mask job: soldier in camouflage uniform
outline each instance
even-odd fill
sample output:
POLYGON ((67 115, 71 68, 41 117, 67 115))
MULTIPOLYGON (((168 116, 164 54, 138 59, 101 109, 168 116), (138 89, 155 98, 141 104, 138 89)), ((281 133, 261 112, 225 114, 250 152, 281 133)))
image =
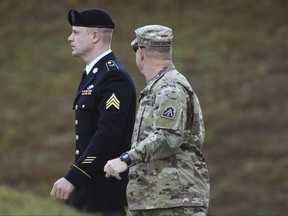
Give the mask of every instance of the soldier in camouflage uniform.
POLYGON ((107 177, 113 176, 121 180, 119 174, 129 168, 129 182, 127 188, 127 196, 130 216, 159 215, 188 215, 203 216, 207 214, 209 202, 209 194, 210 186, 207 166, 201 150, 203 144, 205 132, 201 108, 197 96, 185 77, 177 71, 172 62, 172 29, 158 25, 149 25, 136 29, 136 38, 131 44, 136 54, 136 64, 147 81, 147 85, 141 92, 138 111, 134 128, 131 150, 122 154, 119 158, 108 161, 104 168, 107 177))

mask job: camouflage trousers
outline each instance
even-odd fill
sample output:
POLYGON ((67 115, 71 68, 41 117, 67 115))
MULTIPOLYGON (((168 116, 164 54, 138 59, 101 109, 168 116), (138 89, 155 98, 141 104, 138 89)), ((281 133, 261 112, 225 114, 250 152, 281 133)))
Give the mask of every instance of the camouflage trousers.
POLYGON ((130 216, 156 216, 154 215, 161 216, 206 216, 207 212, 207 208, 201 207, 194 207, 196 208, 190 207, 179 207, 175 208, 160 209, 142 210, 130 210, 127 215, 130 216))

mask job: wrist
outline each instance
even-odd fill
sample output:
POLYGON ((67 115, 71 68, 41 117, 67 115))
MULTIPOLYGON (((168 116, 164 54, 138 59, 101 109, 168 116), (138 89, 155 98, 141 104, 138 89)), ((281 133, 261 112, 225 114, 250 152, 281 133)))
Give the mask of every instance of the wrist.
POLYGON ((132 164, 131 158, 130 157, 128 153, 126 152, 122 154, 121 153, 120 160, 126 163, 128 165, 126 166, 131 166, 132 164))

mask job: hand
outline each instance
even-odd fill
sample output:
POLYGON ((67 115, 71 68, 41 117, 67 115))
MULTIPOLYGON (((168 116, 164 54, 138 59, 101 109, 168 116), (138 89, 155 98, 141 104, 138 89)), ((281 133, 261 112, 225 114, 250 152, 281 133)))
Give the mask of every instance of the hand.
POLYGON ((58 199, 68 199, 68 198, 70 194, 74 189, 75 188, 73 184, 72 184, 67 180, 63 177, 64 178, 61 178, 55 182, 52 189, 50 193, 50 195, 58 199))
POLYGON ((104 171, 106 174, 105 173, 106 178, 108 178, 112 176, 119 180, 121 180, 119 173, 121 173, 127 170, 128 169, 128 165, 124 162, 119 159, 121 158, 115 158, 117 159, 109 160, 104 167, 104 171))

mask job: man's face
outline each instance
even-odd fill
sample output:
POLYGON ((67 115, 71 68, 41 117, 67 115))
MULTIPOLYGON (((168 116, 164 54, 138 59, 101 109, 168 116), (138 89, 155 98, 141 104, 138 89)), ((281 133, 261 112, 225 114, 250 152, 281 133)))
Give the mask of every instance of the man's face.
POLYGON ((72 32, 70 36, 68 38, 68 42, 69 40, 72 51, 72 55, 75 56, 82 58, 83 58, 89 54, 89 52, 92 48, 92 43, 93 35, 90 33, 89 32, 86 27, 72 26, 72 32))
POLYGON ((145 47, 137 47, 137 49, 135 49, 136 59, 136 64, 138 68, 139 69, 141 74, 145 76, 143 69, 145 57, 144 51, 145 53, 145 47))

